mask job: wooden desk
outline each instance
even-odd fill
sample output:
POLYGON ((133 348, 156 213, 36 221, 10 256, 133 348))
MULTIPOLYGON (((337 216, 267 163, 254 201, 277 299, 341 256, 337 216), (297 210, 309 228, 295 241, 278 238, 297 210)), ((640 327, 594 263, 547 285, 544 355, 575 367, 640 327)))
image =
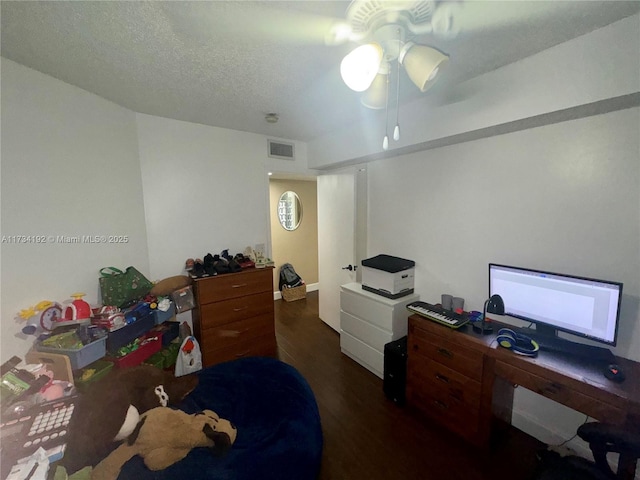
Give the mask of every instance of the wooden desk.
POLYGON ((476 445, 487 446, 495 418, 511 422, 513 404, 513 388, 518 385, 586 414, 598 420, 640 429, 640 363, 622 358, 617 359, 627 378, 622 384, 607 379, 600 368, 581 363, 578 359, 543 351, 535 358, 521 356, 497 345, 495 334, 482 336, 474 333, 469 325, 458 330, 454 330, 413 314, 409 319, 408 344, 407 403, 431 418, 463 436, 476 445), (463 410, 467 413, 462 423, 457 412, 463 410))

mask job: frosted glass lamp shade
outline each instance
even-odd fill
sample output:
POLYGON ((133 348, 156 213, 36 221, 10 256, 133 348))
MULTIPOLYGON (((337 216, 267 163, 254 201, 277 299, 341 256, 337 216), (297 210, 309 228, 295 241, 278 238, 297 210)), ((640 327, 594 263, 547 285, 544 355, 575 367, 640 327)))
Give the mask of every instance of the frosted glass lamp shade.
POLYGON ((443 54, 437 50, 429 47, 408 42, 402 49, 400 53, 399 60, 404 67, 409 77, 416 86, 423 92, 424 92, 434 84, 437 79, 438 74, 448 62, 449 57, 443 54))
POLYGON ((388 74, 378 73, 374 79, 371 85, 363 94, 360 102, 365 106, 371 109, 384 109, 387 103, 388 90, 387 89, 387 78, 388 74))
POLYGON ((378 44, 373 43, 360 46, 355 49, 344 57, 340 66, 340 72, 343 80, 348 87, 355 91, 360 92, 367 90, 371 85, 375 78, 381 65, 383 53, 382 49, 378 44))

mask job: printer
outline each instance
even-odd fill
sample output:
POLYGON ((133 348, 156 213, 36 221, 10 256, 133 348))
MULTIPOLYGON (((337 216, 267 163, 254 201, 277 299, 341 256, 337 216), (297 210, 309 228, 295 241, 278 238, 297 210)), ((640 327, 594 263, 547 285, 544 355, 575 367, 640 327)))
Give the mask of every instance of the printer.
POLYGON ((388 255, 381 254, 374 257, 362 260, 362 289, 393 299, 401 298, 414 292, 414 279, 415 263, 414 261, 388 255))

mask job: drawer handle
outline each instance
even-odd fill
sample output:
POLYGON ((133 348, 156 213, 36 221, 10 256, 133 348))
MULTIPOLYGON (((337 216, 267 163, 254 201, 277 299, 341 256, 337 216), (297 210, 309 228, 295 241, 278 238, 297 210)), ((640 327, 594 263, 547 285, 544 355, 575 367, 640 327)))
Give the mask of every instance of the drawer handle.
POLYGON ((558 384, 554 383, 549 384, 551 385, 546 386, 539 391, 538 393, 545 395, 544 394, 544 393, 551 394, 557 394, 562 390, 562 386, 558 384))
POLYGON ((243 306, 245 307, 235 308, 232 310, 235 312, 239 312, 243 310, 245 310, 249 308, 248 306, 243 306))
POLYGON ((461 402, 463 401, 464 395, 463 391, 459 389, 451 388, 450 391, 449 396, 456 401, 461 402))
POLYGON ((247 351, 240 353, 235 354, 236 357, 242 357, 246 355, 250 352, 248 349, 247 351))
POLYGON ((235 284, 230 287, 234 288, 242 288, 247 286, 246 282, 245 284, 235 284))
POLYGON ((444 410, 448 409, 448 405, 443 402, 442 402, 438 400, 434 400, 433 403, 438 407, 444 410))
POLYGON ((437 379, 445 383, 449 383, 449 378, 445 376, 440 374, 436 374, 435 377, 437 379))
POLYGON ((438 351, 438 353, 448 358, 452 358, 453 356, 452 352, 444 348, 439 348, 438 351))

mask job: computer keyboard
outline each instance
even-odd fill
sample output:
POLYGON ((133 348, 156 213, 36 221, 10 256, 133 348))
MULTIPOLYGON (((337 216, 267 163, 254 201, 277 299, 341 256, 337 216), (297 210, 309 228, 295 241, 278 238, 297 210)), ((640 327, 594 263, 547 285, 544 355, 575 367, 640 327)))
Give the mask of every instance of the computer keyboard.
POLYGON ((420 301, 409 303, 406 308, 411 312, 415 313, 428 319, 442 324, 454 329, 456 329, 466 324, 469 320, 468 316, 464 314, 459 314, 452 311, 446 310, 439 306, 420 301))

